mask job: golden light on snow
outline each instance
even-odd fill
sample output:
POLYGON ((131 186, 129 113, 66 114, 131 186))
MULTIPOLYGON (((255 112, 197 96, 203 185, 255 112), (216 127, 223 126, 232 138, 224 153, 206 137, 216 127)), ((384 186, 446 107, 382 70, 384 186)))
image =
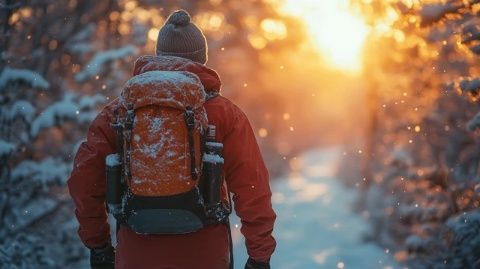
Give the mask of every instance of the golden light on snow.
POLYGON ((333 66, 350 71, 358 71, 361 67, 361 57, 362 49, 368 33, 369 29, 360 16, 355 14, 348 9, 348 0, 286 0, 279 3, 280 10, 286 14, 294 16, 301 19, 307 28, 307 32, 310 36, 311 40, 333 66))
POLYGON ((120 18, 120 13, 116 11, 114 11, 109 14, 109 18, 111 21, 115 21, 118 20, 119 16, 120 18))
POLYGON ((33 12, 31 8, 29 7, 23 7, 25 8, 20 8, 18 11, 13 13, 10 18, 9 21, 10 24, 14 24, 18 22, 21 18, 27 18, 31 17, 33 12))
POLYGON ((128 1, 127 3, 126 1, 125 8, 127 11, 131 11, 135 9, 137 7, 138 3, 135 1, 128 1))
POLYGON ((259 50, 265 48, 266 44, 267 46, 267 41, 263 36, 256 34, 249 34, 248 36, 248 40, 250 43, 254 48, 259 50))
POLYGON ((258 131, 258 135, 262 138, 264 138, 268 136, 268 130, 264 128, 260 128, 258 131))
POLYGON ((126 23, 121 23, 118 27, 118 32, 122 35, 127 35, 131 33, 131 28, 130 24, 126 23))
POLYGON ((215 32, 220 31, 225 19, 223 14, 220 12, 204 12, 194 17, 194 21, 203 31, 210 32, 215 32))
POLYGON ((151 28, 148 32, 148 38, 152 41, 156 42, 157 41, 159 29, 155 28, 151 28))
POLYGON ((270 19, 264 19, 261 23, 261 27, 264 32, 264 35, 266 39, 271 40, 283 39, 287 37, 287 29, 285 25, 282 21, 278 20, 270 19))

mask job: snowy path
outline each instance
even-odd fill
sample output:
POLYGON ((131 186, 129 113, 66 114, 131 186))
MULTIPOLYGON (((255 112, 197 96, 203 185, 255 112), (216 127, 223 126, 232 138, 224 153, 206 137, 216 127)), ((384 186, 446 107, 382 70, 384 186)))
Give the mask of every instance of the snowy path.
MULTIPOLYGON (((275 236, 277 240, 277 249, 272 260, 272 269, 313 269, 318 268, 333 269, 337 268, 356 269, 389 269, 398 268, 392 258, 376 245, 367 243, 361 241, 362 236, 368 225, 360 216, 352 212, 350 208, 356 197, 356 193, 346 188, 333 177, 338 161, 339 152, 333 149, 307 153, 301 160, 302 164, 300 171, 297 176, 291 176, 286 180, 276 180, 272 187, 274 208, 278 215, 275 230, 275 236)), ((241 235, 239 231, 239 220, 235 217, 232 221, 235 251, 235 268, 243 268, 247 256, 241 235)))

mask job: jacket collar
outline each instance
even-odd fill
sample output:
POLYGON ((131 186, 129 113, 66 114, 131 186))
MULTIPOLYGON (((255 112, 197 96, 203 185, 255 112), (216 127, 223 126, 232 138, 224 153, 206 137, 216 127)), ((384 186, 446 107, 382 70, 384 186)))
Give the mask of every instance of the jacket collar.
POLYGON ((135 76, 150 71, 187 71, 196 74, 200 79, 204 87, 206 92, 215 93, 220 93, 221 81, 218 73, 202 64, 183 58, 172 56, 158 56, 146 55, 138 58, 135 62, 133 75, 135 76))

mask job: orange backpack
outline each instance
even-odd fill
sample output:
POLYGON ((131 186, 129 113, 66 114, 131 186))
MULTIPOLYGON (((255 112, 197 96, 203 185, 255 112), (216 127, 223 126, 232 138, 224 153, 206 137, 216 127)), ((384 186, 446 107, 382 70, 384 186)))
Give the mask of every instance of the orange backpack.
POLYGON ((122 92, 116 121, 112 126, 116 126, 119 136, 122 179, 126 189, 122 199, 123 221, 139 234, 176 234, 193 232, 203 227, 207 223, 203 198, 199 190, 202 168, 202 141, 208 125, 207 115, 203 106, 206 96, 200 79, 193 73, 181 71, 149 71, 131 78, 126 84, 122 92))
POLYGON ((155 71, 150 71, 134 77, 127 82, 121 96, 121 101, 126 110, 128 122, 128 111, 130 106, 134 122, 131 130, 127 130, 124 160, 126 160, 125 174, 129 180, 127 182, 132 193, 144 196, 162 196, 178 194, 189 191, 197 185, 201 170, 201 138, 208 125, 207 115, 203 105, 205 101, 205 95, 202 84, 197 76, 189 72, 155 71))

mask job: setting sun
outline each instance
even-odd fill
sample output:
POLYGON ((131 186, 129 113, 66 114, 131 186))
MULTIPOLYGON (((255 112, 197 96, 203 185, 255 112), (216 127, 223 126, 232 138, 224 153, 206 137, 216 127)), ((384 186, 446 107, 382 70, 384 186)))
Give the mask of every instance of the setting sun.
POLYGON ((368 33, 368 28, 361 18, 352 13, 348 8, 348 0, 286 0, 281 3, 280 8, 282 12, 300 18, 304 23, 307 28, 307 32, 310 36, 311 40, 314 44, 333 66, 350 71, 358 71, 361 67, 361 56, 362 48, 368 33))

